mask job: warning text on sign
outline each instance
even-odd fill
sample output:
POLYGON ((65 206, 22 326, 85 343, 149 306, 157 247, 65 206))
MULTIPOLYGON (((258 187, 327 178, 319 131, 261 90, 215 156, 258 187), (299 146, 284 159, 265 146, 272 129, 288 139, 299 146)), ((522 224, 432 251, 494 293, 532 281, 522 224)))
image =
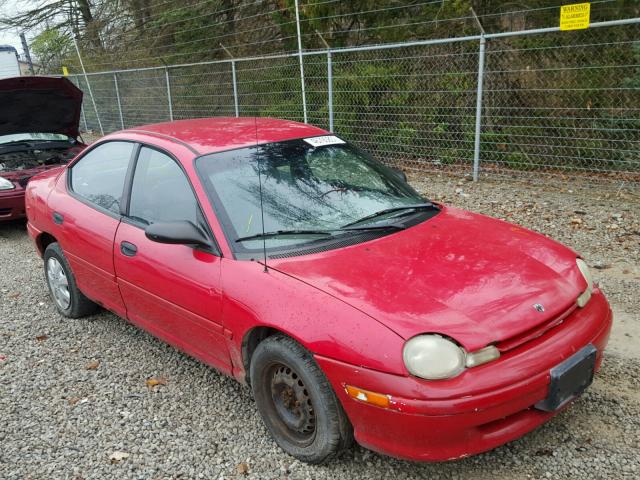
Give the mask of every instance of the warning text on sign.
POLYGON ((590 3, 581 3, 579 4, 565 5, 561 7, 560 18, 560 30, 570 30, 585 29, 589 27, 590 19, 590 3))

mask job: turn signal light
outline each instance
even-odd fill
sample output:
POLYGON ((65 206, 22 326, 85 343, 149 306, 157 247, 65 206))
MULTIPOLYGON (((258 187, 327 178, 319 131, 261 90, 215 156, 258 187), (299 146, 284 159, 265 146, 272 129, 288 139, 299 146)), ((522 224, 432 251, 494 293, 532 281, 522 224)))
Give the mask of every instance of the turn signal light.
POLYGON ((345 389, 347 393, 351 398, 383 408, 390 408, 390 396, 361 389, 357 387, 346 385, 345 389))
POLYGON ((467 353, 466 358, 466 367, 469 368, 475 367, 489 362, 498 359, 500 356, 500 351, 494 346, 488 346, 484 348, 471 353, 467 353))

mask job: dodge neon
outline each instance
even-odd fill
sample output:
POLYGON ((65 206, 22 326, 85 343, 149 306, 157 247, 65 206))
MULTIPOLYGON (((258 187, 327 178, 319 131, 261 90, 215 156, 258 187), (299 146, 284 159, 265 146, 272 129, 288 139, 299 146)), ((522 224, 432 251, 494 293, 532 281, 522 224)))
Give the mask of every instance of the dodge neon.
POLYGON ((411 188, 402 172, 384 165, 337 135, 309 125, 267 118, 211 118, 155 124, 106 135, 66 165, 35 176, 26 187, 28 230, 44 262, 45 278, 57 310, 65 317, 78 318, 104 307, 201 361, 249 385, 267 429, 281 448, 304 462, 320 463, 347 449, 354 439, 362 446, 394 457, 422 461, 443 461, 480 453, 515 439, 541 425, 570 404, 588 387, 601 364, 613 318, 608 302, 591 277, 586 262, 576 252, 540 234, 499 220, 428 200, 411 188))

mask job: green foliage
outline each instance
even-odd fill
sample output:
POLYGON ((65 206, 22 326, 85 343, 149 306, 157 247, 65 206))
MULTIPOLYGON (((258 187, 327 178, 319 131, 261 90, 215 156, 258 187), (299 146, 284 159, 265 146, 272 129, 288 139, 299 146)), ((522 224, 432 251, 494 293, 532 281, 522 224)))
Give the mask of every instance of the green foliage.
POLYGON ((192 5, 184 4, 177 10, 175 4, 169 4, 155 14, 145 28, 145 38, 154 40, 154 49, 165 63, 177 63, 197 61, 205 58, 210 46, 208 39, 223 36, 225 32, 225 24, 221 24, 219 16, 214 13, 223 8, 223 1, 210 0, 206 2, 197 2, 192 5))
POLYGON ((64 59, 72 52, 73 46, 72 40, 69 36, 62 33, 57 29, 46 29, 34 38, 31 43, 31 49, 34 56, 45 71, 61 73, 61 68, 64 63, 64 59))
MULTIPOLYGON (((481 154, 483 164, 520 169, 568 168, 640 169, 637 150, 638 110, 640 83, 640 47, 635 26, 629 26, 489 39, 487 47, 481 154)), ((7 25, 33 19, 54 18, 53 26, 37 37, 32 47, 35 55, 57 74, 62 57, 67 65, 75 61, 75 52, 70 49, 70 38, 78 38, 89 71, 209 61, 297 51, 294 0, 187 0, 178 3, 161 0, 97 0, 90 2, 51 1, 36 5, 35 0, 15 18, 1 20, 7 25)), ((469 165, 473 156, 478 42, 470 41, 428 46, 333 54, 334 130, 386 160, 469 165)), ((302 48, 308 50, 344 47, 474 35, 480 30, 469 9, 473 7, 487 33, 556 26, 559 20, 559 3, 546 0, 504 1, 468 0, 425 1, 373 0, 332 1, 300 0, 302 48)), ((297 57, 236 61, 240 114, 302 119, 302 96, 297 57)), ((235 114, 229 62, 171 69, 174 118, 235 114)), ((164 69, 143 73, 119 74, 128 122, 162 121, 166 116, 164 69)), ((306 95, 310 122, 328 128, 327 57, 323 54, 304 56, 306 95)), ((592 3, 592 21, 638 16, 637 0, 592 3)), ((112 75, 105 75, 102 84, 95 78, 99 107, 114 119, 112 75)))
MULTIPOLYGON (((623 85, 627 88, 640 88, 640 67, 635 67, 631 75, 627 76, 623 81, 623 85)), ((640 64, 640 42, 636 42, 633 46, 633 52, 636 64, 640 64)))

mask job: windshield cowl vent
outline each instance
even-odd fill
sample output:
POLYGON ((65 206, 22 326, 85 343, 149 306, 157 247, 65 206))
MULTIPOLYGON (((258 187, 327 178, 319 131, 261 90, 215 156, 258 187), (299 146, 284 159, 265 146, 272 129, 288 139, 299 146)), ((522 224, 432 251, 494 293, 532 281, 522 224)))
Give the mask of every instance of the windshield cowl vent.
POLYGON ((323 252, 325 251, 347 247, 385 236, 392 233, 396 233, 392 230, 387 231, 368 231, 361 234, 351 235, 349 237, 337 239, 332 241, 323 241, 321 245, 316 245, 312 247, 300 248, 282 253, 268 255, 270 259, 282 259, 323 252))

